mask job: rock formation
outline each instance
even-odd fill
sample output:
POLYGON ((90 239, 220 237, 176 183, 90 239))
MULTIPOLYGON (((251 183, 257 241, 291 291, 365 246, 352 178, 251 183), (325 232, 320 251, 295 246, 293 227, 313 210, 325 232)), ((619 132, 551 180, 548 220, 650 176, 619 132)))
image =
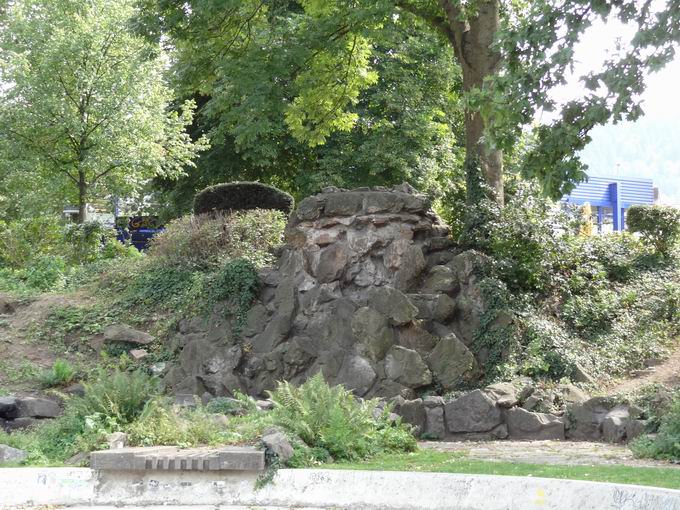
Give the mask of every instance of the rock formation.
POLYGON ((331 188, 302 201, 290 219, 286 232, 286 242, 275 267, 262 271, 263 288, 240 333, 234 335, 232 321, 218 308, 209 319, 184 319, 172 341, 180 356, 166 377, 166 383, 177 393, 224 395, 237 390, 260 396, 282 379, 299 383, 320 370, 331 384, 343 384, 360 396, 414 395, 421 390, 448 391, 481 375, 471 345, 484 305, 476 274, 485 257, 474 252, 456 252, 448 235, 450 229, 432 212, 428 199, 405 184, 391 188, 366 188, 348 191, 331 188))

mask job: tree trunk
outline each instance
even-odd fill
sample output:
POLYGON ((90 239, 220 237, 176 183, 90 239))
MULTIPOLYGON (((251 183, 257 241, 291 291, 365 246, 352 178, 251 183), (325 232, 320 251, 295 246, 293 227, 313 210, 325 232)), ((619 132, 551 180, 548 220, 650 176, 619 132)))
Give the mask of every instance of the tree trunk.
MULTIPOLYGON (((458 5, 450 0, 440 0, 440 4, 445 11, 450 28, 450 39, 457 59, 462 69, 464 91, 469 92, 475 89, 483 89, 484 79, 497 74, 500 55, 492 46, 499 27, 499 0, 480 0, 475 5, 477 9, 475 15, 464 22, 458 5)), ((485 138, 485 133, 488 127, 485 123, 492 119, 483 119, 481 112, 467 109, 465 115, 466 149, 466 168, 478 168, 494 199, 500 206, 504 203, 503 186, 503 151, 493 149, 485 138), (470 164, 474 161, 479 164, 470 164)))
POLYGON ((86 219, 87 195, 87 183, 85 179, 85 175, 83 171, 79 170, 78 174, 79 176, 78 186, 78 190, 79 194, 78 199, 79 212, 77 220, 78 223, 84 223, 86 219))

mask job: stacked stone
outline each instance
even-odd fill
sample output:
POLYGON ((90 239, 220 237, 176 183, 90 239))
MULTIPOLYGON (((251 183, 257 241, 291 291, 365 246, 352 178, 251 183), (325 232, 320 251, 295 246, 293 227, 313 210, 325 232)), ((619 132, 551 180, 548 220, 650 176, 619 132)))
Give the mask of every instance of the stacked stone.
POLYGON ((616 442, 625 442, 643 434, 646 422, 640 419, 641 411, 632 406, 622 404, 611 398, 601 397, 591 398, 576 386, 569 384, 558 385, 552 392, 541 389, 526 381, 515 381, 515 383, 499 383, 469 392, 447 402, 440 395, 408 400, 400 396, 393 398, 392 403, 395 414, 414 427, 417 434, 426 439, 481 440, 497 439, 532 440, 561 440, 565 439, 616 442))
POLYGON ((469 349, 484 306, 476 275, 485 258, 474 252, 456 253, 447 228, 433 211, 428 199, 406 184, 390 188, 365 188, 349 191, 330 188, 301 202, 287 225, 286 242, 276 267, 263 272, 263 291, 248 315, 247 323, 238 337, 233 334, 233 323, 218 309, 209 320, 183 320, 173 342, 180 351, 179 361, 170 371, 165 381, 178 393, 222 395, 238 390, 259 396, 284 379, 298 384, 320 370, 331 384, 343 384, 360 396, 392 396, 433 387, 445 391, 479 377, 478 361, 469 349))

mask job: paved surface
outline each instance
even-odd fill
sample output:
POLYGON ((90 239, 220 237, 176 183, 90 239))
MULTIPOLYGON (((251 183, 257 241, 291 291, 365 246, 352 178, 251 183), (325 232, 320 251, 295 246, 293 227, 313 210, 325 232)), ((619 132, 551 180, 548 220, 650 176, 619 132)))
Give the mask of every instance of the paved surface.
POLYGON ((523 463, 546 464, 584 465, 617 465, 665 467, 680 467, 680 465, 659 461, 636 459, 627 446, 602 443, 570 441, 549 441, 511 441, 425 442, 421 443, 421 447, 448 452, 462 452, 468 459, 523 463))

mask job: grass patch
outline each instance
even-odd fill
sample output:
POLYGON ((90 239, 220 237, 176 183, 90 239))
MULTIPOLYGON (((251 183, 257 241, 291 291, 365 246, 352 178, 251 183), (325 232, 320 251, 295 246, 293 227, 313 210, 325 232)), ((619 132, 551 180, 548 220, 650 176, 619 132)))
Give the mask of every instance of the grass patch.
POLYGON ((641 485, 675 489, 680 489, 680 468, 665 468, 605 465, 597 466, 576 466, 541 464, 498 462, 466 459, 463 453, 441 452, 422 449, 412 453, 382 454, 364 462, 331 464, 324 466, 333 469, 378 470, 392 471, 456 473, 553 478, 641 485))

